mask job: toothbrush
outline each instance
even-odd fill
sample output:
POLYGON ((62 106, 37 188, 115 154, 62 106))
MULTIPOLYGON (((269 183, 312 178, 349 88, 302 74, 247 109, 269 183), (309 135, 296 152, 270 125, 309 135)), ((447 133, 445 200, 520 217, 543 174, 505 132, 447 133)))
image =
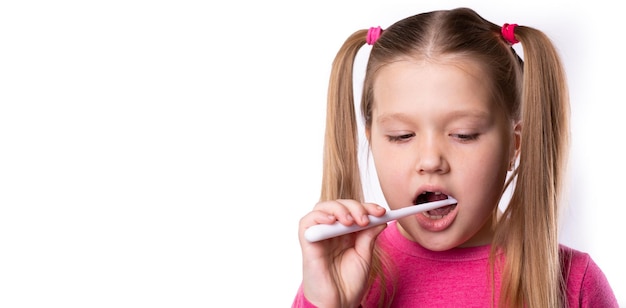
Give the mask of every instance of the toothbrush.
POLYGON ((376 226, 404 217, 431 210, 445 206, 457 203, 457 200, 451 197, 447 199, 419 204, 394 210, 388 210, 383 216, 379 217, 368 215, 370 223, 365 226, 361 226, 354 224, 347 227, 339 222, 335 222, 334 224, 320 224, 312 226, 305 230, 304 237, 310 242, 315 242, 342 235, 367 229, 376 226))

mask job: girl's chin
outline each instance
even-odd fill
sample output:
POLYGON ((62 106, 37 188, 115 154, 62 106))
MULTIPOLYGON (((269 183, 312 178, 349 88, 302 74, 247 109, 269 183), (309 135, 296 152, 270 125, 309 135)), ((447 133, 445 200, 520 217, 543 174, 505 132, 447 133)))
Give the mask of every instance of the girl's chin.
POLYGON ((429 250, 434 251, 443 251, 451 249, 458 246, 458 243, 450 242, 450 238, 442 233, 430 234, 426 234, 419 238, 413 236, 401 225, 403 224, 398 224, 398 228, 400 233, 406 238, 411 241, 419 243, 423 247, 429 250))

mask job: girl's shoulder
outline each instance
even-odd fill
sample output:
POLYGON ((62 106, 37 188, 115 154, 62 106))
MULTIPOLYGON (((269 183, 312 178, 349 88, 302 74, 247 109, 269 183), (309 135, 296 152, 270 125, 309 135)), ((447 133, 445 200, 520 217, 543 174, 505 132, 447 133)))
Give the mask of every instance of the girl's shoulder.
POLYGON ((559 250, 561 261, 563 277, 567 285, 567 296, 571 307, 608 307, 618 307, 616 298, 606 276, 598 265, 588 253, 564 245, 560 245, 559 250))
POLYGON ((579 285, 586 279, 596 279, 600 276, 604 276, 604 275, 599 267, 587 252, 581 251, 562 244, 559 247, 559 252, 561 260, 562 269, 564 278, 569 282, 575 282, 575 284, 579 285))
POLYGON ((559 248, 559 253, 562 261, 569 263, 574 262, 582 264, 589 262, 593 262, 592 258, 588 253, 571 247, 560 243, 559 248))

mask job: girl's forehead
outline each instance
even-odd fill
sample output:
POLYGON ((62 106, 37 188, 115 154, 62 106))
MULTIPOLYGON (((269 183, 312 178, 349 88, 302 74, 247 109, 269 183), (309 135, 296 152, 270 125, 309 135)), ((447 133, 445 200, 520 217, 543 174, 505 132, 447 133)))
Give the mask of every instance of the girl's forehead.
POLYGON ((468 99, 478 96, 483 98, 490 95, 488 78, 484 72, 479 66, 468 63, 460 63, 456 62, 446 63, 426 61, 400 61, 388 64, 380 69, 373 84, 375 98, 398 99, 430 99, 439 99, 463 95, 468 96, 468 99))
POLYGON ((379 70, 378 75, 373 84, 373 97, 372 114, 377 120, 381 120, 391 115, 407 114, 411 117, 417 116, 442 117, 449 118, 452 114, 492 116, 494 111, 500 108, 495 108, 490 84, 478 65, 457 61, 412 61, 397 61, 389 64, 379 70))
POLYGON ((461 71, 468 75, 478 79, 485 83, 489 81, 487 71, 482 62, 468 56, 453 54, 445 54, 441 55, 424 56, 410 57, 400 57, 381 66, 380 67, 374 77, 374 84, 382 73, 390 69, 393 70, 403 69, 410 70, 432 70, 433 68, 437 68, 441 70, 452 70, 461 71))

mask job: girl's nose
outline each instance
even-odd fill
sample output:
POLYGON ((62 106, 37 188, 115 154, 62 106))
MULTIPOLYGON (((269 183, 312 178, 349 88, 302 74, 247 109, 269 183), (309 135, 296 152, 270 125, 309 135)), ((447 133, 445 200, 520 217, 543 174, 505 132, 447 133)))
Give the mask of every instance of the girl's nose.
POLYGON ((429 138, 420 144, 420 146, 417 150, 417 160, 416 169, 418 173, 429 174, 441 174, 449 172, 449 163, 445 158, 446 154, 441 145, 441 141, 437 141, 433 138, 429 138))

